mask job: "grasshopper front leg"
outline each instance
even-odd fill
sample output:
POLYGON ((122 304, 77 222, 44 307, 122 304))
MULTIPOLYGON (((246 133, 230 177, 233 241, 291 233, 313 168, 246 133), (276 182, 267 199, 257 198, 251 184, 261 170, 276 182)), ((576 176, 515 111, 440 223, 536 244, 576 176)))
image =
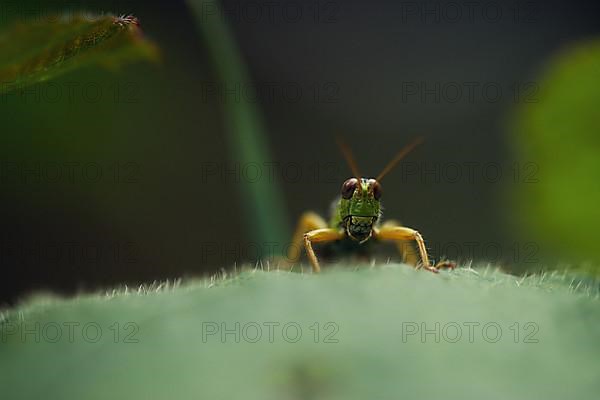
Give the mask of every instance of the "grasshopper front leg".
POLYGON ((287 262, 292 263, 298 262, 300 258, 302 246, 305 248, 312 266, 313 272, 320 272, 320 267, 312 246, 311 242, 318 242, 331 241, 341 239, 343 235, 334 230, 327 228, 327 224, 323 218, 313 212, 305 212, 300 218, 290 246, 288 251, 287 262), (336 232, 336 234, 331 233, 336 232))
POLYGON ((421 266, 429 271, 436 273, 438 272, 440 268, 448 268, 452 269, 455 267, 455 263, 443 261, 434 266, 430 265, 429 259, 423 238, 418 231, 406 227, 396 226, 384 225, 378 229, 374 229, 374 237, 380 240, 388 240, 397 242, 402 242, 407 240, 411 240, 416 242, 419 252, 421 260, 421 265, 416 266, 417 270, 421 266))
POLYGON ((304 212, 298 222, 297 227, 293 235, 291 244, 288 250, 287 259, 288 263, 295 263, 299 261, 301 254, 301 250, 304 244, 304 235, 308 232, 318 229, 322 229, 327 228, 327 224, 324 219, 314 212, 304 212))
POLYGON ((313 272, 318 273, 320 272, 320 266, 317 258, 312 246, 312 243, 320 243, 334 241, 342 239, 344 235, 342 231, 334 229, 328 228, 324 228, 311 231, 304 234, 304 243, 306 251, 312 266, 313 272))
MULTIPOLYGON (((401 255, 402 259, 402 262, 410 265, 417 266, 419 260, 419 256, 410 240, 399 240, 395 242, 397 250, 401 255)), ((401 223, 395 220, 386 220, 382 225, 382 227, 391 227, 402 226, 401 223)))

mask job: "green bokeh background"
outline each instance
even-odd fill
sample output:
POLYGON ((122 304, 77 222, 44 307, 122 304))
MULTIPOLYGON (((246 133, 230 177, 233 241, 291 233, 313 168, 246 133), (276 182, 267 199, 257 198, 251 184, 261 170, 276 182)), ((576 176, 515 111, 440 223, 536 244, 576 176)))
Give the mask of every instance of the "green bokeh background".
MULTIPOLYGON (((81 1, 77 8, 96 12, 133 13, 140 18, 145 35, 162 50, 160 64, 134 63, 115 70, 92 67, 68 73, 49 83, 2 96, 0 160, 23 171, 35 165, 75 163, 76 178, 53 182, 13 176, 4 166, 0 204, 2 212, 2 267, 12 278, 2 280, 3 302, 13 302, 27 292, 40 288, 69 292, 124 283, 135 284, 181 276, 206 274, 244 262, 256 262, 252 245, 263 246, 265 227, 272 226, 280 246, 288 242, 287 231, 308 208, 325 215, 348 172, 332 137, 341 133, 354 148, 362 170, 375 175, 400 147, 419 133, 426 137, 426 143, 406 160, 434 172, 437 165, 493 164, 501 166, 504 178, 497 182, 462 179, 458 182, 415 176, 405 179, 401 168, 388 176, 384 184, 385 215, 421 231, 435 260, 446 256, 462 262, 489 261, 515 272, 588 262, 595 266, 594 230, 598 217, 595 202, 596 147, 583 139, 597 130, 594 61, 570 63, 571 49, 597 35, 593 2, 536 2, 532 21, 503 20, 499 23, 422 23, 418 19, 399 24, 400 5, 382 2, 379 8, 352 1, 341 6, 333 23, 316 23, 309 18, 297 24, 225 20, 222 29, 230 29, 241 68, 256 82, 292 82, 304 88, 334 82, 339 90, 336 103, 315 102, 308 93, 298 104, 261 98, 249 106, 266 137, 267 154, 278 163, 298 163, 305 173, 299 182, 277 179, 284 219, 253 211, 252 199, 239 180, 218 177, 203 181, 203 164, 227 169, 243 161, 230 135, 231 109, 214 97, 205 98, 206 85, 214 84, 226 68, 215 60, 214 50, 223 44, 204 31, 205 27, 184 1, 121 2, 81 1), (507 90, 517 83, 534 82, 537 103, 517 102, 509 91, 497 102, 427 102, 415 98, 402 102, 402 86, 406 81, 434 85, 438 82, 495 82, 507 90), (66 254, 74 242, 76 255, 53 260, 36 255, 56 244, 66 254), (523 166, 536 164, 534 184, 512 177, 514 162, 523 176, 523 166), (86 164, 101 169, 102 178, 95 183, 81 175, 86 164), (81 254, 89 247, 101 250, 101 261, 91 261, 81 254), (316 180, 312 178, 314 165, 334 167, 316 180), (85 97, 100 90, 98 101, 85 97), (49 100, 58 88, 59 101, 49 100)), ((27 1, 18 3, 36 13, 48 13, 67 8, 67 1, 49 4, 27 1)), ((27 17, 28 12, 4 7, 0 21, 1 26, 27 17)), ((392 248, 377 249, 380 261, 395 256, 392 248)), ((230 10, 236 3, 224 2, 230 10)))
POLYGON ((548 64, 542 76, 543 83, 539 101, 522 109, 518 115, 514 136, 515 149, 521 158, 533 161, 539 166, 539 183, 526 186, 518 193, 517 204, 523 226, 528 234, 539 238, 552 247, 554 254, 576 266, 587 261, 596 262, 586 267, 596 272, 600 254, 597 242, 597 232, 600 221, 600 186, 598 182, 600 175, 600 143, 598 135, 600 131, 600 115, 597 108, 600 102, 600 40, 594 39, 563 50, 548 64))

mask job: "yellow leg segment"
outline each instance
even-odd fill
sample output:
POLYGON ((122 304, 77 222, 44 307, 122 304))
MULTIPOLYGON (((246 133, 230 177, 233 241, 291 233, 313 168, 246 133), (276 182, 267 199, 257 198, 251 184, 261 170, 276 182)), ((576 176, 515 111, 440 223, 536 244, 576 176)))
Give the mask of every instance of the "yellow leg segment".
MULTIPOLYGON (((416 267, 418 262, 418 256, 413 245, 410 240, 397 240, 395 243, 398 251, 402 257, 402 261, 407 264, 412 265, 416 267)), ((401 223, 395 220, 388 220, 383 223, 382 227, 386 228, 390 227, 394 227, 401 226, 401 223)))
POLYGON ((321 229, 318 229, 308 232, 303 236, 304 244, 307 254, 312 266, 313 272, 317 273, 320 272, 320 266, 312 245, 314 243, 318 243, 334 241, 342 239, 344 235, 343 231, 338 230, 329 228, 325 228, 321 229))
POLYGON ((439 263, 435 266, 430 265, 429 259, 423 238, 418 231, 409 228, 398 226, 384 225, 378 229, 374 229, 374 238, 381 240, 387 240, 396 242, 400 247, 400 242, 404 242, 408 240, 416 242, 421 260, 421 264, 416 266, 417 269, 422 267, 432 272, 438 272, 439 268, 454 268, 456 264, 446 261, 439 263))
POLYGON ((292 238, 292 241, 288 250, 287 258, 287 262, 292 263, 297 263, 300 259, 302 247, 304 246, 304 234, 310 231, 327 228, 327 223, 320 216, 313 212, 305 212, 300 218, 295 232, 292 238))

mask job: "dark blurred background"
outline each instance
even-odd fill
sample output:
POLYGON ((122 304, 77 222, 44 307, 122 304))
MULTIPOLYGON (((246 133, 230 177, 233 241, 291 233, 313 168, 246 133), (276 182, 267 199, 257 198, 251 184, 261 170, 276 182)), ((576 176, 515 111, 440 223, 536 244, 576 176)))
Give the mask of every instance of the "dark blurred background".
POLYGON ((519 237, 506 206, 506 195, 520 185, 536 184, 536 165, 515 161, 507 136, 514 110, 536 100, 537 77, 547 59, 566 45, 599 34, 599 4, 594 1, 441 2, 437 1, 223 1, 223 18, 232 29, 255 87, 218 87, 205 40, 200 37, 192 15, 184 1, 0 1, 0 26, 39 14, 69 9, 137 15, 147 36, 161 47, 162 64, 134 64, 117 71, 92 68, 72 73, 23 91, 1 96, 0 179, 2 227, 0 239, 0 304, 10 303, 38 288, 67 293, 125 283, 130 285, 183 276, 206 274, 256 260, 256 247, 270 246, 256 241, 244 221, 239 182, 255 179, 256 168, 238 164, 229 154, 223 127, 225 101, 255 102, 262 113, 274 165, 260 167, 261 178, 277 181, 284 192, 289 230, 303 211, 311 209, 325 215, 342 182, 351 175, 335 145, 334 135, 341 134, 352 147, 362 172, 375 176, 398 150, 418 134, 427 140, 383 181, 385 214, 421 231, 433 257, 491 261, 516 272, 538 262, 538 244, 519 237))

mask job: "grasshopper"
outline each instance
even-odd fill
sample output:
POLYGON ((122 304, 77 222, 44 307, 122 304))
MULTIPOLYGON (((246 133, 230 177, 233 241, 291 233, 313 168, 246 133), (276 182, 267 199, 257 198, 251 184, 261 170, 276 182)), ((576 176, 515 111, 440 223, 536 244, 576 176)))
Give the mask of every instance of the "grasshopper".
POLYGON ((346 180, 342 185, 339 197, 334 201, 330 218, 329 224, 320 216, 313 212, 306 212, 300 218, 287 255, 288 262, 297 262, 301 255, 301 248, 304 247, 312 268, 313 272, 317 273, 321 270, 319 261, 313 248, 313 244, 338 243, 346 242, 352 248, 359 251, 370 239, 395 242, 399 251, 402 255, 404 261, 414 265, 417 269, 422 267, 429 271, 436 273, 442 268, 454 268, 457 264, 447 261, 442 261, 434 266, 430 264, 429 259, 423 238, 418 231, 401 225, 395 221, 391 221, 381 224, 381 203, 382 191, 381 180, 388 173, 411 151, 422 142, 422 138, 416 138, 396 155, 376 178, 364 178, 359 172, 350 148, 338 138, 338 144, 346 161, 354 176, 346 180), (410 242, 416 243, 420 258, 419 264, 410 242))

